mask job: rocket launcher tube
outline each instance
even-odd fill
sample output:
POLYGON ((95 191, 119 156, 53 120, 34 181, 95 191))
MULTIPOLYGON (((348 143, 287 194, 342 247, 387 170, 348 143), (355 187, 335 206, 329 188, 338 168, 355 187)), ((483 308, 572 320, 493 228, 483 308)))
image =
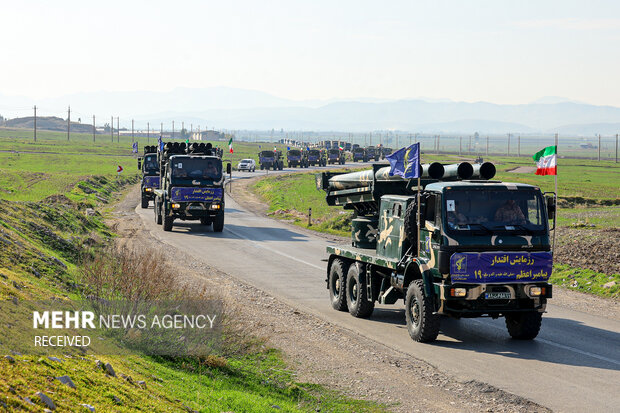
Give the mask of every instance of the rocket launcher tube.
MULTIPOLYGON (((390 168, 391 167, 387 166, 379 169, 373 175, 373 170, 368 170, 336 175, 329 178, 329 190, 340 190, 345 189, 370 187, 373 181, 379 182, 392 181, 408 181, 399 175, 389 176, 390 168)), ((435 162, 428 164, 424 164, 420 166, 422 178, 431 179, 441 179, 444 172, 444 167, 439 163, 435 162)))
POLYGON ((495 176, 496 172, 496 167, 491 162, 485 162, 481 164, 473 164, 473 173, 472 178, 477 178, 486 180, 490 180, 495 176))
POLYGON ((474 170, 473 166, 467 162, 461 162, 463 163, 444 165, 445 171, 443 178, 445 180, 469 179, 473 176, 474 170))

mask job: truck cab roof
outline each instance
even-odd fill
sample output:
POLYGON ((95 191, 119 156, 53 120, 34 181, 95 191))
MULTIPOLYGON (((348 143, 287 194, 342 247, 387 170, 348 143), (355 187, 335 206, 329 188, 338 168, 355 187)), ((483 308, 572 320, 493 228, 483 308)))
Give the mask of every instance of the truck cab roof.
POLYGON ((489 187, 515 189, 529 189, 538 188, 537 186, 521 183, 505 182, 494 180, 465 180, 461 181, 447 181, 437 182, 426 185, 425 191, 442 192, 447 188, 456 188, 454 187, 464 188, 471 187, 469 188, 483 187, 487 188, 489 187))

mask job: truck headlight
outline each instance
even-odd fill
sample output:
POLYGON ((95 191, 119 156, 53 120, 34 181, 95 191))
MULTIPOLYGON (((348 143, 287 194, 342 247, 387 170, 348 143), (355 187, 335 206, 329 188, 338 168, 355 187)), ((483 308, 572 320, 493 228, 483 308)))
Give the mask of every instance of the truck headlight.
POLYGON ((178 209, 182 206, 180 204, 176 203, 172 203, 172 208, 174 209, 178 209))
POLYGON ((148 187, 146 189, 145 187, 145 192, 152 192, 153 190, 152 188, 148 187))
POLYGON ((467 294, 467 289, 465 288, 452 288, 450 291, 450 295, 453 297, 465 297, 467 294))
POLYGON ((534 286, 530 286, 529 289, 529 295, 532 297, 537 297, 543 295, 544 295, 545 291, 544 287, 534 286))
POLYGON ((211 209, 218 210, 216 209, 220 209, 221 205, 220 207, 220 204, 211 204, 211 209))

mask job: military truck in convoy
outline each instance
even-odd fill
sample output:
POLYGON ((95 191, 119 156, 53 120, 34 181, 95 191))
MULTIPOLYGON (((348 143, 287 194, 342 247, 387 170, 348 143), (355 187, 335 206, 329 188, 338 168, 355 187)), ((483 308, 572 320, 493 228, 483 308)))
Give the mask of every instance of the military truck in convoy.
POLYGON ((344 151, 343 151, 338 148, 334 148, 336 149, 331 149, 327 150, 327 163, 330 164, 339 164, 344 165, 345 163, 345 155, 344 151))
POLYGON ((466 163, 446 165, 434 163, 421 166, 420 191, 417 179, 405 179, 389 175, 390 167, 374 164, 372 170, 349 173, 323 173, 316 176, 317 187, 325 191, 327 204, 340 206, 354 211, 351 245, 327 246, 328 257, 326 282, 333 308, 363 318, 371 317, 375 303, 392 304, 404 299, 406 324, 412 340, 423 342, 434 341, 439 333, 441 316, 460 317, 504 317, 508 333, 515 339, 533 339, 538 335, 547 300, 552 297, 552 287, 548 282, 552 269, 552 248, 550 242, 550 219, 555 229, 555 193, 542 193, 538 187, 525 184, 494 181, 495 168, 492 163, 473 164, 466 163))
POLYGON ((386 156, 390 155, 393 151, 393 149, 391 148, 385 147, 381 147, 380 150, 380 155, 381 159, 385 159, 386 156))
POLYGON ((325 150, 321 149, 310 149, 305 152, 305 156, 307 160, 307 164, 311 166, 326 166, 327 162, 325 154, 325 150))
POLYGON ((144 146, 144 156, 138 158, 138 170, 141 170, 142 174, 141 187, 141 208, 145 209, 148 208, 149 201, 154 200, 154 190, 159 188, 160 181, 158 161, 157 160, 157 146, 153 145, 148 146, 144 146))
POLYGON ((301 167, 306 167, 305 160, 302 154, 302 151, 298 149, 291 149, 287 151, 287 163, 289 168, 294 167, 292 168, 301 167))
POLYGON ((272 150, 274 151, 265 150, 258 153, 260 168, 262 170, 266 170, 270 169, 277 170, 283 170, 284 164, 282 157, 282 152, 279 150, 272 150))
POLYGON ((379 159, 379 150, 373 146, 369 146, 365 148, 365 156, 364 161, 366 162, 371 161, 375 161, 376 163, 379 159))
MULTIPOLYGON (((184 143, 174 142, 168 142, 163 145, 163 150, 157 152, 161 185, 159 189, 154 189, 155 199, 154 215, 156 223, 162 225, 164 231, 171 231, 175 220, 199 220, 202 225, 213 225, 213 232, 221 232, 224 227, 225 200, 224 195, 224 177, 222 169, 222 160, 213 149, 210 143, 193 143, 188 146, 184 143)), ((226 172, 230 174, 232 165, 228 162, 226 172)))
POLYGON ((357 162, 360 161, 365 162, 366 160, 366 156, 364 148, 360 147, 357 147, 352 149, 352 158, 353 162, 357 162))

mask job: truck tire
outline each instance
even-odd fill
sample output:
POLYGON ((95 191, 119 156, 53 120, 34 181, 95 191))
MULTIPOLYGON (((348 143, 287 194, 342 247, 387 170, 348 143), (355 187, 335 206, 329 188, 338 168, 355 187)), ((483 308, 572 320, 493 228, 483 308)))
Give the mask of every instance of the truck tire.
POLYGON ((368 301, 366 283, 364 277, 360 280, 359 266, 354 262, 353 264, 349 266, 346 279, 346 298, 348 309, 350 314, 357 318, 368 318, 374 312, 374 302, 368 301))
POLYGON ((542 313, 536 312, 526 312, 524 313, 512 313, 506 314, 505 319, 507 329, 511 337, 518 340, 532 340, 538 335, 541 325, 542 317, 542 313))
POLYGON ((162 217, 160 211, 160 203, 157 202, 157 199, 155 199, 154 204, 155 221, 157 225, 161 225, 162 223, 162 217))
POLYGON ((165 208, 162 212, 163 230, 166 231, 170 231, 172 230, 174 218, 171 216, 165 214, 165 208))
POLYGON ((260 169, 263 170, 264 169, 264 165, 262 164, 260 164, 260 169))
POLYGON ((424 289, 424 285, 422 279, 418 279, 411 282, 408 287, 405 302, 406 323, 410 335, 413 340, 417 342, 430 342, 435 340, 439 332, 440 324, 440 317, 433 313, 433 303, 432 298, 427 296, 424 289))
POLYGON ((141 208, 144 209, 148 208, 149 202, 148 198, 147 198, 143 195, 142 194, 141 201, 141 208))
POLYGON ((345 291, 346 281, 346 272, 348 269, 348 264, 340 259, 335 259, 331 265, 328 280, 328 286, 330 294, 330 300, 333 308, 338 311, 347 311, 347 303, 345 291))
POLYGON ((213 231, 216 232, 222 232, 224 227, 224 214, 222 210, 214 219, 213 222, 213 231))

